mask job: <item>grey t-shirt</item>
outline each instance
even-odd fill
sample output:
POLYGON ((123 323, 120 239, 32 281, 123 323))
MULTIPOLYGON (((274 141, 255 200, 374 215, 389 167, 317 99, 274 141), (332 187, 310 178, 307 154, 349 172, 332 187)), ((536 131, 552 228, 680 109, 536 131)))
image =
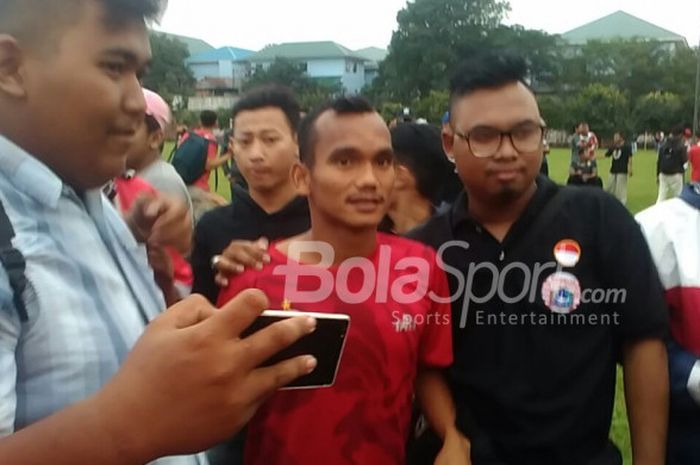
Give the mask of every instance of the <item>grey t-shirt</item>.
POLYGON ((156 161, 138 173, 138 175, 147 181, 157 190, 165 194, 177 197, 187 204, 190 211, 192 211, 192 203, 186 185, 173 166, 163 160, 156 160, 156 161))

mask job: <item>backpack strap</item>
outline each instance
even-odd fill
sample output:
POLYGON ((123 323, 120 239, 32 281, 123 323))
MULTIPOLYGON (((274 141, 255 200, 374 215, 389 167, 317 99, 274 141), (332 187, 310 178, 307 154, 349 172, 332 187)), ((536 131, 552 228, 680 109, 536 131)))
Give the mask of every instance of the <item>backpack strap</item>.
POLYGON ((14 230, 1 201, 0 203, 0 263, 4 268, 8 276, 10 286, 13 292, 13 302, 22 322, 28 321, 28 316, 25 304, 22 296, 27 284, 27 280, 25 275, 26 263, 24 258, 20 251, 15 248, 12 244, 12 240, 15 235, 14 230))

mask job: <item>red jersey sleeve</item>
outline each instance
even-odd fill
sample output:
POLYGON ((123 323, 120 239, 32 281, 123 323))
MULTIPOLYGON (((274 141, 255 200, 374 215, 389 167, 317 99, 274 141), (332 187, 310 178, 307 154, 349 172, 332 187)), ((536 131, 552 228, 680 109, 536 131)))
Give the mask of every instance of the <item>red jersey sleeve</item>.
POLYGON ((431 309, 420 341, 419 362, 422 366, 447 367, 451 365, 453 361, 452 339, 451 306, 449 302, 450 291, 445 271, 438 264, 438 258, 433 250, 429 249, 428 257, 431 262, 431 273, 428 297, 431 303, 431 309))

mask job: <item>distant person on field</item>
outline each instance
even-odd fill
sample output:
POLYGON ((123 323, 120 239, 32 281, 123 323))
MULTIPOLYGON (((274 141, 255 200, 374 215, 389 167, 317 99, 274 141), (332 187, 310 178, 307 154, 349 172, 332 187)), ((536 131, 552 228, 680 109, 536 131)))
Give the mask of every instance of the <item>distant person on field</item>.
POLYGON ((658 193, 657 204, 668 199, 677 197, 681 193, 683 186, 685 168, 684 167, 688 160, 688 156, 684 138, 684 133, 682 127, 678 127, 673 130, 671 135, 661 146, 659 152, 657 161, 658 193))
POLYGON ((595 134, 590 129, 588 123, 584 122, 580 122, 576 128, 576 133, 572 139, 571 145, 572 155, 572 163, 580 161, 581 148, 583 152, 587 160, 595 160, 595 151, 598 146, 598 140, 595 134))
POLYGON ((625 140, 623 131, 619 131, 614 134, 613 144, 607 151, 605 157, 612 157, 612 161, 608 185, 608 191, 624 204, 626 204, 627 198, 627 187, 628 177, 631 177, 633 173, 632 168, 632 159, 633 153, 632 146, 625 140))
MULTIPOLYGON (((192 132, 204 138, 210 142, 207 155, 207 159, 202 176, 192 183, 188 188, 192 202, 194 211, 195 221, 198 221, 204 213, 218 206, 226 205, 227 201, 216 193, 212 193, 209 184, 209 180, 211 172, 224 165, 231 157, 230 152, 220 156, 218 154, 218 143, 213 131, 218 127, 217 115, 214 111, 208 110, 203 110, 200 115, 200 128, 196 129, 192 132)), ((180 145, 188 138, 190 133, 186 133, 180 140, 180 145)))

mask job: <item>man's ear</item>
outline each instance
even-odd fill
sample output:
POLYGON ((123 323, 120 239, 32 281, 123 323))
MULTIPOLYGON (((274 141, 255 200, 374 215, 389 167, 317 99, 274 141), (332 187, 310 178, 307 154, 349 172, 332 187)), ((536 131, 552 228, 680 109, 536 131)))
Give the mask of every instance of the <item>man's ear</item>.
POLYGON ((411 186, 415 184, 415 179, 413 175, 410 171, 406 166, 399 164, 395 164, 395 171, 396 175, 395 177, 394 190, 398 191, 406 188, 411 186))
POLYGON ((0 92, 14 98, 22 98, 26 95, 25 82, 23 75, 23 53, 19 44, 15 38, 7 34, 0 34, 0 92))
POLYGON ((295 163, 292 168, 291 172, 292 182, 298 194, 302 196, 308 197, 310 190, 310 171, 308 167, 301 163, 295 163))
POLYGON ((165 136, 163 130, 156 130, 148 135, 148 145, 151 150, 158 150, 161 146, 164 141, 165 136))
POLYGON ((443 127, 441 132, 443 148, 447 158, 452 164, 455 164, 455 159, 453 154, 454 140, 454 135, 450 128, 443 127))

